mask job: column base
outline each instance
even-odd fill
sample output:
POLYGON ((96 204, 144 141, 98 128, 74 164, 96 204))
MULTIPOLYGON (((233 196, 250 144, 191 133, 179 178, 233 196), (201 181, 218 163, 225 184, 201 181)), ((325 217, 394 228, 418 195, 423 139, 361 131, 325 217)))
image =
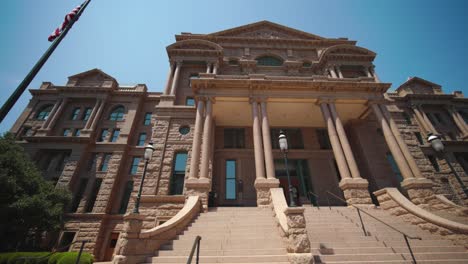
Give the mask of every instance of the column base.
POLYGON ((270 189, 273 188, 278 188, 279 186, 279 180, 277 179, 264 179, 266 178, 260 179, 256 179, 254 185, 256 190, 257 198, 257 206, 260 207, 268 207, 270 203, 270 189))
POLYGON ((433 183, 431 180, 423 178, 409 178, 411 179, 406 179, 401 182, 401 187, 407 192, 410 199, 415 205, 429 204, 429 201, 435 199, 435 194, 432 188, 433 187, 433 183))
POLYGON ((190 195, 199 196, 202 202, 203 210, 205 213, 208 209, 208 196, 211 189, 211 183, 210 179, 206 178, 201 178, 199 179, 187 179, 185 182, 186 196, 190 195))
POLYGON ((340 181, 339 186, 343 191, 347 204, 358 205, 367 205, 365 206, 373 205, 373 203, 369 193, 368 186, 368 180, 361 178, 345 178, 340 181))

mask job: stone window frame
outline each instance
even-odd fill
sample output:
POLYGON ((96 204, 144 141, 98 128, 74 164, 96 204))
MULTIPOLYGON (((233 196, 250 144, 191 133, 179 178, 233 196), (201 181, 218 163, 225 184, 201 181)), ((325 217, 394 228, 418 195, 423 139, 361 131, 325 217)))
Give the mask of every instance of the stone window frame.
POLYGON ((280 56, 275 54, 267 53, 268 54, 264 54, 257 56, 254 60, 256 61, 256 65, 262 67, 282 67, 284 63, 285 60, 280 56))
POLYGON ((54 105, 52 104, 45 104, 40 107, 35 115, 35 119, 40 121, 44 121, 48 119, 48 117, 49 117, 54 105))
POLYGON ((120 104, 118 104, 111 108, 112 109, 109 113, 108 115, 108 119, 109 121, 120 122, 125 121, 125 117, 126 109, 124 105, 120 104), (120 111, 120 108, 121 109, 123 110, 120 111), (117 112, 118 109, 119 111, 117 112))

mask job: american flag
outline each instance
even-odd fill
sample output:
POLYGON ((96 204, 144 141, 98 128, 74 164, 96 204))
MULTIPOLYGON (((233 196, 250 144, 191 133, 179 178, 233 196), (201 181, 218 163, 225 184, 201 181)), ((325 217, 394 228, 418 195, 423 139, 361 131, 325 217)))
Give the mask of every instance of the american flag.
POLYGON ((81 6, 78 6, 75 8, 65 16, 63 23, 59 27, 54 30, 52 34, 49 35, 48 40, 49 41, 51 42, 60 35, 63 31, 77 14, 81 8, 81 6))

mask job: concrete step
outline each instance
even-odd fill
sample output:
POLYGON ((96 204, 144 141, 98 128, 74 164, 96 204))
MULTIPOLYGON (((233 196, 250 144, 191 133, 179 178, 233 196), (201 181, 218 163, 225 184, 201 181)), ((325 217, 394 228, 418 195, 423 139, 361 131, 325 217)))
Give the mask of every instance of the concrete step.
MULTIPOLYGON (((284 255, 264 255, 242 256, 237 255, 231 256, 208 256, 200 255, 200 263, 227 263, 225 262, 234 263, 260 263, 283 262, 288 262, 288 256, 284 255)), ((187 261, 188 256, 162 256, 158 257, 152 257, 147 259, 147 262, 152 263, 182 263, 187 261)))
MULTIPOLYGON (((242 256, 255 255, 277 255, 278 253, 287 254, 287 251, 283 248, 258 249, 239 249, 229 250, 231 249, 223 250, 211 250, 203 248, 201 252, 204 256, 229 256, 238 255, 242 256)), ((190 254, 190 250, 179 250, 175 251, 171 250, 161 250, 158 252, 158 256, 187 256, 190 254)))
MULTIPOLYGON (((374 253, 372 254, 346 254, 324 255, 319 255, 320 260, 325 262, 332 261, 369 261, 378 260, 382 261, 387 260, 412 260, 410 253, 374 253)), ((446 252, 444 253, 414 253, 415 258, 418 262, 418 260, 434 260, 453 259, 468 260, 468 253, 456 252, 446 252)))
MULTIPOLYGON (((312 253, 316 255, 320 254, 324 255, 345 254, 361 254, 384 253, 409 253, 409 249, 406 247, 386 247, 383 246, 379 247, 362 247, 332 248, 321 248, 323 249, 316 248, 312 249, 312 253)), ((425 253, 448 252, 459 252, 466 253, 467 251, 464 247, 458 246, 412 246, 411 248, 414 253, 425 253)))

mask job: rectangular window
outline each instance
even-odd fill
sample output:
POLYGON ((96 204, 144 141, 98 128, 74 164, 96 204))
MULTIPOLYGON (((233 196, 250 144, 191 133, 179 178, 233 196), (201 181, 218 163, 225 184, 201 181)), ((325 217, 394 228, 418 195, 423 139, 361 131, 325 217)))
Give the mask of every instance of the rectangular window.
POLYGON ((327 130, 325 129, 316 129, 316 132, 318 141, 320 148, 320 149, 324 150, 331 149, 331 146, 327 130))
POLYGON ((144 121, 144 125, 150 125, 151 123, 151 118, 152 114, 151 112, 147 112, 146 114, 145 112, 144 121))
POLYGON ((228 200, 235 200, 236 198, 236 160, 226 160, 226 169, 225 171, 226 175, 225 190, 225 199, 228 200))
POLYGON ((70 210, 72 212, 76 212, 76 211, 78 208, 84 193, 85 192, 88 181, 88 179, 86 178, 81 178, 80 181, 78 189, 73 198, 70 210))
POLYGON ((189 106, 195 106, 195 99, 192 97, 187 97, 186 100, 186 105, 189 106))
POLYGON ((187 157, 187 153, 185 152, 180 152, 175 155, 173 173, 170 182, 170 195, 178 195, 183 194, 183 191, 185 176, 187 157))
POLYGON ((419 145, 424 145, 424 141, 422 136, 420 132, 414 132, 414 134, 418 141, 419 145))
POLYGON ((440 172, 440 168, 437 160, 435 156, 431 155, 427 155, 427 157, 429 160, 431 164, 436 172, 440 172))
POLYGON ((138 168, 141 158, 139 157, 133 157, 130 170, 130 174, 134 175, 137 174, 138 168))
POLYGON ((403 180, 403 178, 400 170, 394 159, 393 155, 391 153, 387 153, 387 159, 390 165, 392 170, 398 181, 398 182, 402 182, 403 180))
POLYGON ((125 214, 127 210, 128 205, 133 189, 134 182, 132 181, 127 181, 121 201, 119 210, 119 214, 125 214))
POLYGON ((108 133, 108 129, 103 129, 102 128, 101 133, 97 141, 100 142, 106 141, 105 140, 106 138, 108 133))
POLYGON ((72 113, 71 120, 77 120, 79 116, 80 112, 80 108, 74 108, 73 112, 72 113))
POLYGON ((63 136, 68 136, 70 134, 71 130, 72 129, 67 129, 69 128, 63 130, 63 136))
POLYGON ((405 120, 406 124, 412 124, 411 118, 409 114, 406 112, 402 112, 403 117, 405 120))
POLYGON ((103 171, 104 172, 108 170, 108 166, 111 156, 111 154, 107 153, 105 154, 104 155, 101 163, 100 170, 101 171, 103 171))
POLYGON ((140 133, 138 139, 137 146, 144 146, 146 141, 146 133, 140 133))
POLYGON ((96 178, 94 184, 92 192, 90 197, 86 205, 85 212, 92 212, 96 199, 102 183, 102 179, 100 178, 96 178))
POLYGON ((286 136, 288 144, 288 148, 291 149, 304 149, 304 147, 301 129, 297 128, 293 128, 283 129, 275 128, 270 130, 272 147, 274 149, 279 149, 279 143, 278 139, 280 134, 281 129, 282 130, 286 136))
POLYGON ((89 120, 90 117, 92 112, 92 108, 91 107, 87 107, 84 112, 82 119, 82 120, 86 121, 89 120))
POLYGON ((244 129, 242 128, 231 128, 227 129, 224 129, 224 148, 243 148, 245 147, 244 140, 244 129))
POLYGON ((118 138, 120 133, 120 129, 114 129, 112 135, 110 142, 116 142, 118 138))
POLYGON ((74 134, 74 136, 80 136, 81 133, 81 129, 75 129, 74 134))

